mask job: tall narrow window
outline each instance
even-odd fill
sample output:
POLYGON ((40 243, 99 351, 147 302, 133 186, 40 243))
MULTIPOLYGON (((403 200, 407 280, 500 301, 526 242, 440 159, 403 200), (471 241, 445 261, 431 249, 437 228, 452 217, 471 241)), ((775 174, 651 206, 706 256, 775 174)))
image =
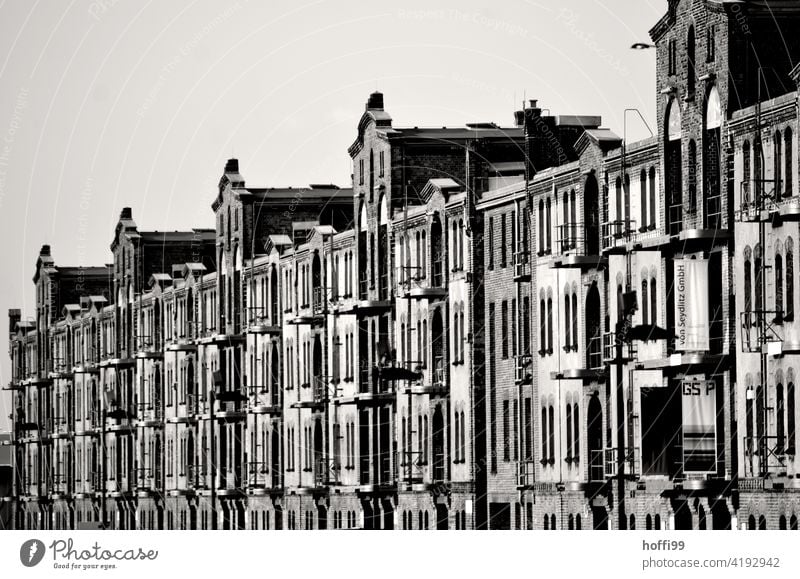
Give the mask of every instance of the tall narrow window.
POLYGON ((658 299, 656 278, 653 276, 650 281, 650 291, 651 299, 649 315, 650 321, 651 324, 656 325, 658 324, 658 299))
POLYGON ((576 353, 578 349, 578 320, 577 293, 573 287, 572 302, 572 348, 576 353))
POLYGON ((641 297, 642 308, 641 309, 642 320, 642 324, 647 325, 648 323, 648 282, 646 278, 641 281, 642 288, 641 297))
POLYGON ((545 212, 544 207, 544 201, 540 199, 538 213, 539 235, 538 237, 539 241, 538 251, 539 255, 543 255, 545 251, 545 227, 544 216, 545 212))
POLYGON ((553 350, 553 308, 552 297, 548 296, 547 303, 547 344, 548 354, 552 354, 553 350))
POLYGON ((782 454, 785 446, 785 409, 784 388, 780 377, 776 377, 778 381, 776 384, 776 406, 775 410, 776 418, 776 445, 778 454, 782 454))
POLYGON ((774 283, 776 318, 776 322, 782 323, 783 303, 783 259, 781 254, 776 252, 774 260, 774 283))
POLYGON ((579 462, 580 448, 580 434, 581 430, 580 425, 580 412, 579 408, 580 406, 579 399, 576 400, 573 406, 573 447, 572 456, 575 463, 579 462))
POLYGON ((640 228, 639 226, 640 231, 646 230, 648 222, 647 219, 647 204, 648 200, 647 189, 647 175, 645 169, 642 169, 640 175, 640 228))
POLYGON ((693 139, 689 141, 688 158, 688 204, 687 211, 693 214, 696 210, 697 192, 697 156, 696 143, 693 139))
POLYGON ((656 209, 657 211, 656 202, 657 197, 656 184, 656 172, 655 167, 651 167, 649 171, 649 181, 650 217, 649 224, 651 229, 656 228, 656 209))
MULTIPOLYGON (((486 246, 488 254, 488 269, 490 270, 494 269, 494 217, 489 217, 488 224, 488 242, 486 246)), ((540 234, 540 246, 541 244, 541 232, 540 234)))
POLYGON ((564 347, 565 351, 569 351, 572 343, 571 330, 572 325, 570 312, 571 304, 571 299, 568 293, 564 297, 564 338, 565 342, 564 347))
POLYGON ((503 459, 506 463, 510 461, 510 452, 511 448, 510 437, 510 414, 509 401, 504 399, 502 408, 503 434, 503 459))
POLYGON ((795 388, 793 376, 790 369, 790 372, 788 376, 786 409, 787 413, 787 454, 794 456, 796 451, 796 430, 795 407, 795 388))
POLYGON ((501 214, 500 244, 500 267, 504 269, 507 265, 507 235, 506 214, 501 214))
POLYGON ((623 211, 622 188, 622 181, 620 177, 617 177, 615 184, 615 208, 617 221, 622 221, 623 217, 623 211))
POLYGON ((541 440, 542 446, 541 457, 542 455, 541 461, 543 465, 547 463, 546 462, 548 457, 548 447, 547 424, 547 409, 543 401, 541 411, 541 440))
POLYGON ((547 197, 546 204, 546 244, 548 253, 552 251, 552 226, 551 203, 551 199, 547 197))
POLYGON ((785 171, 784 182, 784 196, 789 197, 793 196, 793 162, 792 158, 793 154, 793 144, 792 129, 788 126, 784 134, 784 167, 785 171))
POLYGON ((540 354, 543 355, 546 353, 546 309, 545 300, 543 296, 540 300, 540 316, 539 320, 540 324, 540 354))
POLYGON ((752 311, 752 274, 751 255, 751 251, 749 247, 745 247, 744 252, 743 276, 744 282, 743 294, 744 302, 744 310, 747 314, 752 311))
POLYGON ((548 427, 549 449, 549 462, 552 466, 555 462, 555 440, 554 417, 554 406, 551 404, 548 409, 548 427))
POLYGON ((689 27, 687 42, 687 93, 691 96, 695 91, 695 74, 695 30, 693 25, 689 27))
POLYGON ((508 302, 504 300, 501 304, 501 330, 502 334, 501 339, 501 353, 503 359, 508 358, 509 348, 509 336, 508 313, 508 302))
POLYGON ((571 458, 573 430, 572 425, 572 404, 568 402, 566 405, 566 423, 565 427, 566 433, 566 448, 567 454, 566 459, 570 465, 571 458))
POLYGON ((782 150, 782 143, 783 139, 780 131, 776 131, 773 137, 773 175, 775 190, 775 194, 780 197, 783 193, 782 184, 783 171, 782 150))
POLYGON ((784 299, 785 305, 785 314, 784 319, 789 320, 793 320, 794 308, 794 269, 793 242, 790 237, 785 244, 785 278, 786 278, 784 299))

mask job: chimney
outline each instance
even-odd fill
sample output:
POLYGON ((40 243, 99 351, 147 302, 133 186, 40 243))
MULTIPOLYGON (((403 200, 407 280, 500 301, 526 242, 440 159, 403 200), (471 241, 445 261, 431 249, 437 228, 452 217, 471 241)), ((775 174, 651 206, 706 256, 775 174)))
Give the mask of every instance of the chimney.
POLYGON ((129 207, 124 207, 121 211, 120 216, 120 220, 131 220, 132 218, 132 209, 129 207))
POLYGON ((44 244, 46 245, 42 245, 39 256, 50 256, 51 254, 51 248, 49 244, 44 244))
POLYGON ((225 166, 225 173, 239 173, 239 168, 238 159, 233 158, 228 160, 225 166))
POLYGON ((384 110, 384 105, 383 94, 377 91, 370 94, 369 98, 366 105, 366 110, 384 110))
POLYGON ((514 112, 515 126, 520 127, 524 126, 524 116, 525 114, 523 110, 518 110, 514 112))
POLYGON ((15 326, 21 319, 21 310, 17 309, 8 309, 9 325, 9 334, 13 335, 15 331, 15 326))

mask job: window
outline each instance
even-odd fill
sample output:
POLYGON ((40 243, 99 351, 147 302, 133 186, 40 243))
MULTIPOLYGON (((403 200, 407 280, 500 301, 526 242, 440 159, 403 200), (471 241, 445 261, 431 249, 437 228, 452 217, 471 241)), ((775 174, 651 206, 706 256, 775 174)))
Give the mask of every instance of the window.
POLYGON ((544 254, 545 250, 545 242, 544 205, 544 201, 540 199, 539 206, 538 214, 539 234, 539 238, 538 253, 540 256, 544 254))
POLYGON ((379 175, 380 177, 384 177, 385 166, 384 155, 384 151, 380 151, 379 156, 379 175))
POLYGON ((503 459, 506 463, 510 461, 510 452, 511 448, 510 437, 510 427, 509 423, 510 419, 510 414, 509 401, 504 399, 503 404, 502 416, 503 426, 503 459))
POLYGON ((649 185, 650 207, 650 217, 649 224, 651 229, 656 228, 656 209, 657 211, 656 202, 657 197, 656 186, 656 171, 654 167, 651 167, 649 171, 649 185))
POLYGON ((796 423, 795 410, 796 406, 794 376, 792 370, 789 370, 787 377, 786 404, 786 412, 787 416, 786 427, 787 442, 786 449, 787 454, 794 456, 796 452, 796 423))
POLYGON ((359 185, 364 185, 364 162, 363 158, 359 160, 359 185))
POLYGON ((785 175, 784 179, 785 183, 784 188, 784 196, 789 197, 793 196, 793 163, 792 159, 793 153, 793 145, 792 130, 789 126, 785 131, 784 136, 784 161, 785 175))
POLYGON ((568 352, 571 348, 572 343, 571 330, 572 325, 571 320, 571 315, 570 311, 571 307, 571 298, 569 294, 565 294, 564 299, 564 325, 565 329, 564 334, 565 339, 564 350, 568 352))
POLYGON ((546 304, 543 294, 540 300, 540 348, 539 352, 543 357, 546 353, 546 304))
POLYGON ((706 28, 707 61, 708 62, 712 62, 715 60, 716 50, 715 40, 716 36, 716 25, 712 25, 706 28))
POLYGON ((488 226, 488 243, 486 244, 488 255, 488 269, 494 269, 494 217, 489 217, 488 226))
POLYGON ((695 31, 694 26, 690 26, 688 31, 687 46, 687 96, 691 97, 695 91, 695 31))
POLYGON ((548 354, 553 354, 553 308, 552 297, 548 295, 547 302, 547 346, 548 354))
POLYGON ((543 466, 547 464, 548 450, 547 423, 547 409, 543 402, 542 404, 541 411, 541 442, 542 446, 541 457, 542 455, 541 462, 543 466))
POLYGON ((500 267, 504 269, 507 265, 507 235, 506 214, 502 214, 501 217, 500 249, 500 267))
POLYGON ((793 243, 791 238, 788 238, 785 243, 785 280, 786 278, 784 299, 785 305, 785 311, 784 320, 790 321, 793 320, 794 306, 794 270, 793 243))
POLYGON ((546 244, 547 248, 546 250, 549 254, 552 250, 552 214, 551 199, 547 197, 546 204, 546 244))
POLYGON ((694 140, 690 140, 689 144, 688 159, 688 193, 689 197, 687 211, 694 213, 696 210, 697 188, 697 157, 696 144, 694 140))
POLYGON ((641 307, 642 322, 643 326, 648 324, 648 295, 649 297, 648 288, 648 283, 647 279, 643 279, 641 283, 642 287, 641 296, 642 309, 641 307))
POLYGON ((517 352, 517 310, 516 299, 512 299, 511 310, 511 337, 511 355, 516 358, 517 352))
POLYGON ((642 169, 640 175, 640 216, 640 231, 646 230, 647 224, 647 203, 648 199, 647 192, 647 175, 645 169, 642 169))
POLYGON ((578 352, 578 321, 577 292, 573 286, 572 303, 572 347, 573 351, 578 352))
MULTIPOLYGON (((496 419, 496 400, 495 377, 495 358, 496 348, 495 325, 495 303, 489 303, 489 315, 487 336, 489 356, 488 358, 489 368, 489 394, 490 398, 489 403, 490 438, 491 448, 496 450, 497 446, 496 419)), ((497 473, 497 452, 491 451, 491 467, 492 473, 497 473)))
POLYGON ((503 301, 501 305, 501 354, 503 359, 508 358, 509 348, 509 338, 508 315, 508 301, 503 301))
POLYGON ((782 323, 783 301, 783 261, 782 256, 779 251, 775 253, 774 264, 774 278, 775 288, 774 286, 775 295, 776 323, 782 323))
POLYGON ((657 284, 655 274, 652 274, 650 282, 650 309, 649 313, 650 319, 650 323, 654 325, 658 325, 658 301, 657 284))
POLYGON ((622 221, 623 217, 623 211, 622 188, 622 181, 620 177, 617 177, 615 181, 615 211, 617 221, 622 221))
POLYGON ((668 45, 668 75, 675 75, 677 68, 677 54, 676 43, 675 39, 670 39, 668 45))
POLYGON ((782 187, 783 166, 782 155, 782 143, 783 139, 780 131, 775 131, 773 138, 773 176, 776 196, 780 196, 783 192, 782 187))
POLYGON ((752 311, 752 274, 751 255, 751 251, 749 247, 745 247, 744 252, 744 266, 743 270, 744 286, 744 311, 748 313, 752 311))

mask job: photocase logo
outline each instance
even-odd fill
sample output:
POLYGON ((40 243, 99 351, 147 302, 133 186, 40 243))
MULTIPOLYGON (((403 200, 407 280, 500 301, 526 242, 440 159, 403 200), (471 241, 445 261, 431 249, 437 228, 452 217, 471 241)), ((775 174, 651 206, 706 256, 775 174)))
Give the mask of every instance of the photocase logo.
POLYGON ((33 567, 40 563, 44 556, 46 549, 44 543, 37 539, 30 539, 23 543, 20 549, 20 559, 23 565, 27 567, 33 567))

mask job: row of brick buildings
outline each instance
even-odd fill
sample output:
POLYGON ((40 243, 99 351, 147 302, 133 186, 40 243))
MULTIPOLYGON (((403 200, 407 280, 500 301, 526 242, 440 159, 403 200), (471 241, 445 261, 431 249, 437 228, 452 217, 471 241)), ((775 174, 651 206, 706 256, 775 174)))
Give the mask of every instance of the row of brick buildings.
POLYGON ((800 329, 795 327, 795 242, 800 236, 797 68, 798 40, 787 36, 777 50, 775 25, 786 31, 800 21, 794 2, 670 1, 667 13, 650 32, 657 54, 657 135, 633 144, 602 126, 600 117, 544 114, 534 101, 515 114, 512 127, 479 122, 462 128, 395 128, 380 93, 370 95, 351 148, 353 188, 319 185, 289 189, 247 187, 235 159, 226 164, 214 202, 216 229, 175 232, 140 231, 129 208, 123 210, 112 237, 113 264, 97 268, 60 266, 44 245, 35 269, 36 316, 8 313, 12 366, 14 491, 1 499, 16 528, 72 528, 102 524, 115 528, 226 529, 511 529, 740 528, 797 529, 800 510, 795 372, 800 370, 800 329))

